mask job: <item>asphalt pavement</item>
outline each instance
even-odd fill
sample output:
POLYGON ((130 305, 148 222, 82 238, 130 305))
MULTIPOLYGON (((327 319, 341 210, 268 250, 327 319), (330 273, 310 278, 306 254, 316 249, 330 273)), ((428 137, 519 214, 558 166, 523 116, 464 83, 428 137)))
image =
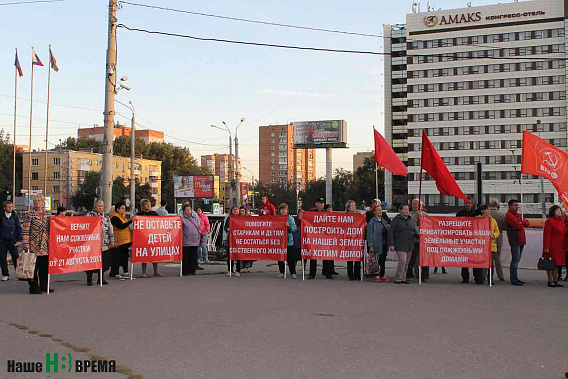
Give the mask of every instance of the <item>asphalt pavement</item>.
MULTIPOLYGON (((226 264, 208 265, 198 275, 179 278, 179 266, 159 264, 166 277, 118 281, 112 278, 104 288, 85 286, 85 274, 52 275, 53 295, 28 295, 27 284, 14 279, 0 284, 0 378, 121 378, 321 378, 383 377, 414 378, 563 378, 568 366, 565 344, 568 338, 565 322, 568 309, 568 288, 546 288, 546 274, 535 270, 520 270, 520 278, 528 283, 522 288, 498 281, 494 287, 460 283, 459 268, 448 269, 449 275, 431 275, 431 281, 422 285, 347 281, 344 264, 336 265, 340 274, 334 281, 320 276, 311 281, 298 279, 276 279, 277 265, 266 262, 256 262, 251 272, 238 277, 226 277, 226 264), (116 361, 121 373, 97 373, 19 374, 7 373, 7 360, 26 361, 45 361, 45 353, 72 354, 74 360, 105 357, 116 361)), ((394 277, 396 263, 388 262, 387 276, 394 277)))

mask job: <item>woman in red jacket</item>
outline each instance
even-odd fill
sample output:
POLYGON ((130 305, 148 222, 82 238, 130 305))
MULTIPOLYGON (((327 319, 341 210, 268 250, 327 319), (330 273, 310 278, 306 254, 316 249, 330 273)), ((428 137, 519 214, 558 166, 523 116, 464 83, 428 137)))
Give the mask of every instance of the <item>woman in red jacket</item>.
POLYGON ((557 205, 552 205, 549 210, 549 218, 545 221, 543 240, 543 258, 551 258, 555 263, 556 267, 552 270, 547 270, 548 280, 548 287, 562 287, 564 286, 558 283, 558 267, 566 265, 566 257, 563 243, 558 243, 564 240, 565 228, 562 209, 557 205))

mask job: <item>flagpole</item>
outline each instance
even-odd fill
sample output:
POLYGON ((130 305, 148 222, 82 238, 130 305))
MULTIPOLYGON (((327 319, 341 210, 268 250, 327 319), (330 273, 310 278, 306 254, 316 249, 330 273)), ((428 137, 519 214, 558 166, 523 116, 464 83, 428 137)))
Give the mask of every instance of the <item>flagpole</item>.
POLYGON ((48 164, 48 136, 49 120, 50 98, 50 87, 51 65, 51 59, 52 61, 51 52, 51 45, 49 45, 49 51, 50 57, 49 55, 48 74, 48 78, 47 101, 47 106, 46 125, 45 148, 45 161, 44 184, 44 196, 47 196, 47 186, 48 164))
MULTIPOLYGON (((15 66, 15 85, 14 108, 14 120, 13 143, 13 173, 12 200, 15 205, 16 187, 16 134, 17 112, 17 85, 19 72, 17 66, 15 66)), ((16 57, 17 55, 17 47, 16 50, 16 57)))
MULTIPOLYGON (((30 209, 31 201, 31 182, 32 172, 31 168, 32 164, 32 126, 33 104, 33 94, 34 72, 34 67, 33 60, 32 58, 31 77, 31 83, 30 106, 29 138, 28 155, 29 159, 28 166, 28 210, 30 209)), ((32 51, 33 53, 33 46, 32 51)))
POLYGON ((374 198, 378 199, 379 198, 379 194, 378 177, 378 164, 376 163, 375 171, 376 187, 376 197, 374 198))
MULTIPOLYGON (((422 180, 423 162, 423 158, 421 153, 421 160, 419 176, 419 191, 418 202, 419 200, 418 209, 421 210, 422 210, 422 203, 421 199, 422 187, 422 180)), ((424 141, 424 136, 425 132, 423 129, 422 134, 423 132, 422 141, 423 142, 424 141)), ((423 152, 423 148, 424 149, 423 143, 422 144, 421 148, 423 152)))

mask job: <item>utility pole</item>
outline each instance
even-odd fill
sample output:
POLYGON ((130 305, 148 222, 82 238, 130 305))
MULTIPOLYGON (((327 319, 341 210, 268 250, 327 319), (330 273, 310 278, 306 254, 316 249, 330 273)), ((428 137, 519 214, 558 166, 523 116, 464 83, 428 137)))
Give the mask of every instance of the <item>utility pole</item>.
POLYGON ((104 120, 103 154, 102 161, 102 199, 107 211, 108 211, 112 201, 113 142, 114 117, 115 113, 114 108, 116 85, 116 30, 117 20, 116 16, 117 8, 117 0, 109 0, 108 37, 108 42, 106 58, 105 81, 105 97, 104 120))
POLYGON ((135 203, 135 134, 136 130, 135 123, 135 112, 134 107, 131 101, 129 103, 131 107, 132 112, 131 125, 131 164, 130 197, 131 207, 130 211, 132 217, 134 215, 135 203))
POLYGON ((233 202, 232 197, 233 199, 232 183, 233 177, 232 160, 233 156, 232 149, 232 137, 230 131, 229 132, 229 157, 228 161, 229 167, 228 166, 229 176, 227 184, 227 193, 229 201, 228 204, 228 208, 232 207, 233 202))
POLYGON ((239 153, 238 136, 236 131, 235 140, 235 152, 236 158, 235 162, 236 170, 236 188, 237 206, 241 206, 242 195, 241 192, 240 180, 239 175, 240 177, 239 162, 239 153))

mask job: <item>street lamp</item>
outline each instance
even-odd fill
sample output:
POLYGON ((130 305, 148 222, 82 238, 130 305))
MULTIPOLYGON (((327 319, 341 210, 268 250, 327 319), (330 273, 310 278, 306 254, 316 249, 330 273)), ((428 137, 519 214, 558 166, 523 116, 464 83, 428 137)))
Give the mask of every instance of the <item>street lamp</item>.
POLYGON ((242 168, 250 172, 252 176, 252 209, 255 209, 255 197, 254 180, 254 173, 249 169, 243 166, 242 167, 242 168))
MULTIPOLYGON (((240 208, 242 199, 241 195, 240 180, 239 160, 238 139, 238 129, 242 123, 246 121, 245 117, 241 118, 239 123, 236 128, 235 133, 235 137, 234 141, 235 145, 235 151, 236 159, 235 163, 236 167, 236 177, 235 181, 236 181, 237 200, 237 204, 240 208)), ((229 129, 225 122, 225 121, 221 122, 224 124, 227 129, 229 129)), ((231 179, 232 181, 232 177, 231 175, 231 179)), ((232 161, 232 156, 231 159, 232 161)))
POLYGON ((228 183, 227 196, 229 200, 229 201, 228 205, 231 206, 232 202, 232 188, 231 184, 232 176, 232 136, 231 132, 224 122, 222 123, 225 125, 225 129, 219 127, 215 125, 211 125, 212 128, 214 128, 225 131, 229 133, 229 176, 228 183))
POLYGON ((135 110, 133 105, 131 101, 129 101, 129 106, 115 99, 115 101, 128 108, 132 112, 131 125, 130 138, 131 136, 131 168, 130 172, 131 176, 130 181, 130 211, 132 217, 134 215, 135 201, 135 133, 136 129, 135 124, 135 110))

